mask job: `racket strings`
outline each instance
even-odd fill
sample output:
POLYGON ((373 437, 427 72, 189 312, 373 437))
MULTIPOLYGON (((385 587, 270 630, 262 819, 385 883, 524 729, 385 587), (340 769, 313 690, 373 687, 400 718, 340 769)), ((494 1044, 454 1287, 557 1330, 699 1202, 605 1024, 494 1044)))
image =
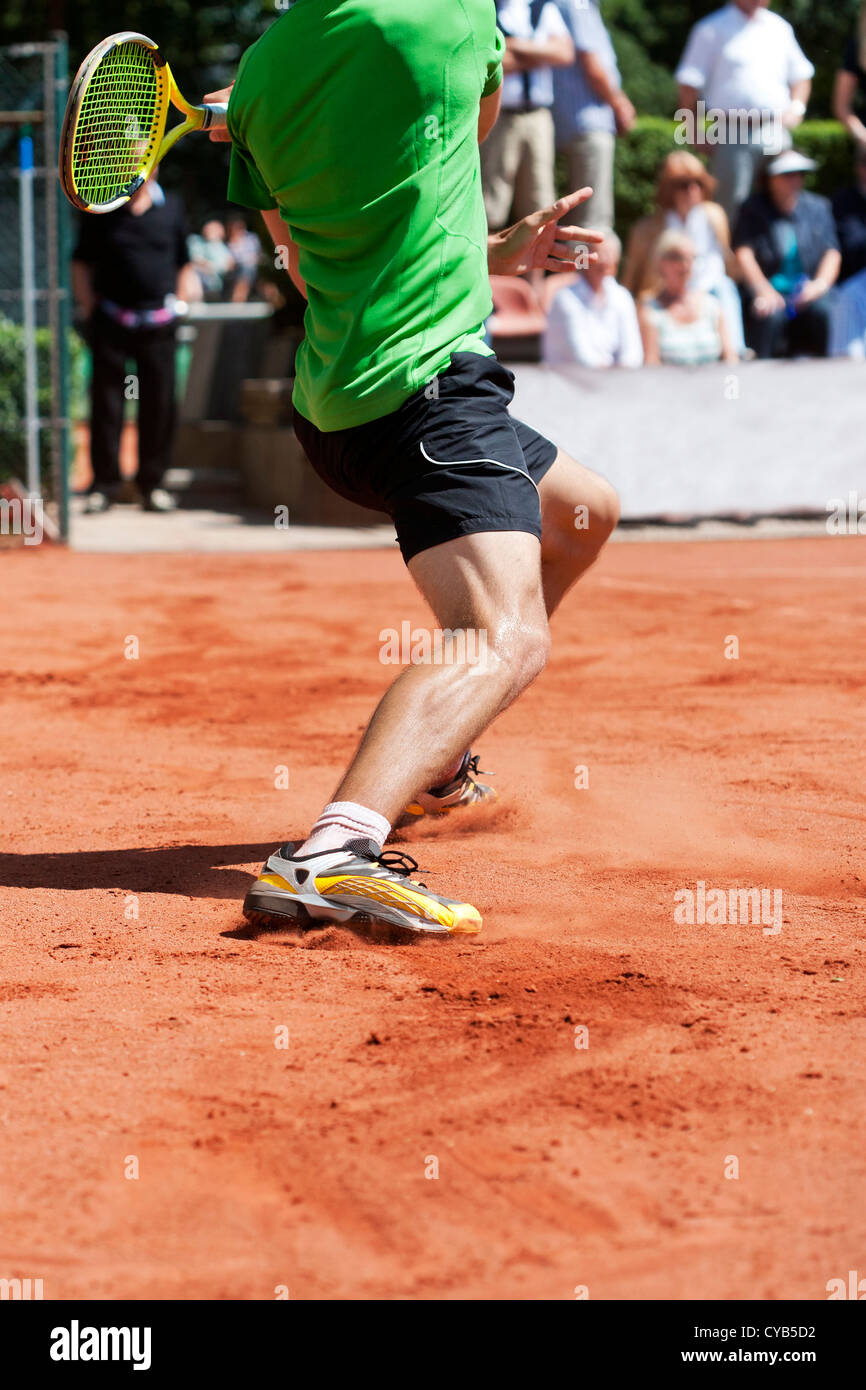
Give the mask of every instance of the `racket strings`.
POLYGON ((81 101, 73 140, 72 169, 78 194, 91 205, 103 205, 121 196, 142 170, 150 155, 158 132, 161 113, 162 77, 155 67, 150 51, 137 42, 122 43, 107 53, 93 71, 81 101))

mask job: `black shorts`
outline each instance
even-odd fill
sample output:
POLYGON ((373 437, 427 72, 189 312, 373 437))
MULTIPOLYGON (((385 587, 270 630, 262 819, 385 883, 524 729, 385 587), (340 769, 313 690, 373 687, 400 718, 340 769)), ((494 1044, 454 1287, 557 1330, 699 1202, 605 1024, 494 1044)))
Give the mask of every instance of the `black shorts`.
POLYGON ((556 458, 557 446, 507 413, 514 391, 514 376, 494 358, 471 352, 454 354, 449 368, 406 400, 396 412, 353 428, 324 433, 294 410, 295 432, 315 471, 338 494, 358 504, 388 513, 394 522, 405 562, 421 551, 464 535, 494 531, 525 531, 541 538, 541 517, 537 485, 556 458))

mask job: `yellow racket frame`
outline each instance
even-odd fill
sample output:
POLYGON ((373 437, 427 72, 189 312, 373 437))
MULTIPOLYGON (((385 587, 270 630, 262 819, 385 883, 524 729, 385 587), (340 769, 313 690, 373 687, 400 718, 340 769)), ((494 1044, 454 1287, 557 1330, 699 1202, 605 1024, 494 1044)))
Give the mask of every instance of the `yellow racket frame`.
POLYGON ((225 125, 227 105, 193 105, 186 101, 176 83, 168 63, 153 40, 135 31, 121 31, 105 39, 88 54, 78 70, 69 95, 61 133, 59 165, 61 183, 68 200, 81 211, 100 214, 114 211, 123 206, 149 177, 155 167, 182 137, 193 131, 208 130, 219 124, 225 125), (79 185, 81 180, 76 178, 76 142, 83 105, 92 81, 107 57, 125 45, 133 61, 137 45, 153 65, 154 89, 150 129, 141 156, 130 163, 129 179, 116 196, 103 202, 95 201, 79 185), (169 110, 172 105, 186 118, 166 133, 166 127, 169 110))

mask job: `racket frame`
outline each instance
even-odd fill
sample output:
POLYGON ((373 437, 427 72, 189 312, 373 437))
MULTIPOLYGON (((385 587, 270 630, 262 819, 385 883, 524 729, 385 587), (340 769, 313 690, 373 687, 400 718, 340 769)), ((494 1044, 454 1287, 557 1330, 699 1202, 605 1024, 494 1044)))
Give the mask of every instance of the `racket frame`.
POLYGON ((95 46, 80 65, 70 91, 62 127, 59 156, 59 170, 62 186, 69 201, 81 211, 98 214, 112 212, 123 206, 146 181, 154 169, 181 138, 193 131, 206 130, 225 121, 226 104, 194 105, 186 101, 179 89, 167 61, 153 40, 135 31, 121 31, 108 37, 95 46), (110 51, 127 42, 136 42, 150 51, 157 81, 157 103, 156 118, 139 170, 119 196, 108 203, 96 205, 87 202, 79 193, 73 171, 74 140, 79 113, 93 73, 110 51), (186 118, 166 133, 166 127, 169 109, 173 105, 186 118))

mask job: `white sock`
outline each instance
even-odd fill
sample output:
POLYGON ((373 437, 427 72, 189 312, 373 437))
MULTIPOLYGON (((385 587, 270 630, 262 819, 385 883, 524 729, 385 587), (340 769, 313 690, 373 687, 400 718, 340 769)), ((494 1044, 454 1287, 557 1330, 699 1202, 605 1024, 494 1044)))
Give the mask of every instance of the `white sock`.
POLYGON ((379 846, 383 846, 391 829, 391 823, 374 811, 356 803, 346 802, 335 802, 326 806, 312 828, 309 836, 305 842, 295 853, 301 856, 341 849, 348 840, 370 838, 379 846))

